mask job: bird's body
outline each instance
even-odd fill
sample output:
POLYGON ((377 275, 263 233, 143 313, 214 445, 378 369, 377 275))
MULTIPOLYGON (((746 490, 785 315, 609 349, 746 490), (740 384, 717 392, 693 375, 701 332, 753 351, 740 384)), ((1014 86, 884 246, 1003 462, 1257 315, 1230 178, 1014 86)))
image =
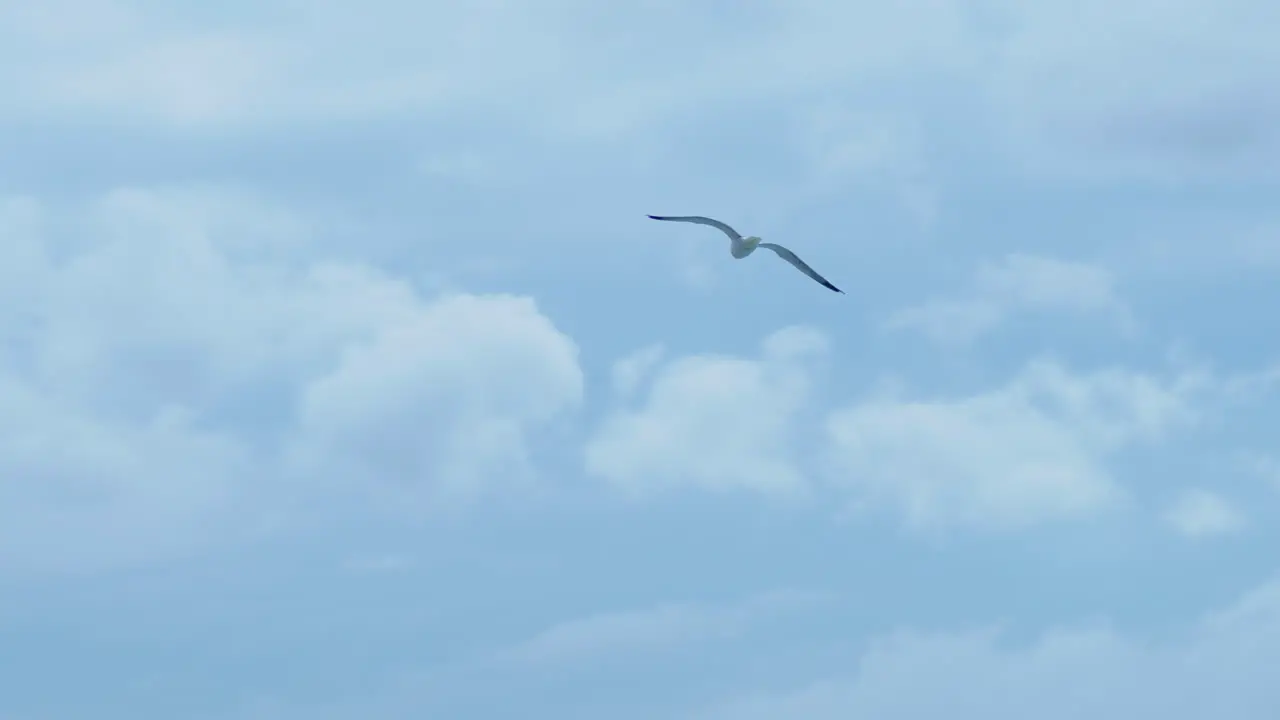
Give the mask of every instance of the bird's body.
POLYGON ((736 259, 743 259, 752 253, 761 244, 761 238, 753 236, 731 240, 730 254, 736 259))
POLYGON ((751 236, 743 236, 727 224, 704 216, 660 216, 648 215, 649 218, 657 220, 683 222, 706 225, 719 229, 730 238, 730 255, 736 259, 743 259, 750 255, 759 247, 767 248, 808 276, 829 289, 839 293, 844 292, 814 271, 790 250, 780 245, 762 242, 761 237, 751 236))

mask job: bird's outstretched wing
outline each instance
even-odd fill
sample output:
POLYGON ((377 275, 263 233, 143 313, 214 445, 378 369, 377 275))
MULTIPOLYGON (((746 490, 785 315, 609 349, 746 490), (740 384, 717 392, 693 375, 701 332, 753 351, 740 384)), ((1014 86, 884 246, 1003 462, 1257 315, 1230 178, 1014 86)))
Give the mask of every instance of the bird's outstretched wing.
POLYGON ((742 236, 735 230, 727 224, 711 218, 700 216, 660 216, 648 215, 649 218, 657 220, 684 222, 706 225, 714 227, 720 230, 734 240, 741 240, 742 236))
POLYGON ((758 247, 769 249, 817 282, 831 290, 843 294, 843 291, 832 284, 812 269, 791 251, 780 245, 769 243, 760 243, 758 247))

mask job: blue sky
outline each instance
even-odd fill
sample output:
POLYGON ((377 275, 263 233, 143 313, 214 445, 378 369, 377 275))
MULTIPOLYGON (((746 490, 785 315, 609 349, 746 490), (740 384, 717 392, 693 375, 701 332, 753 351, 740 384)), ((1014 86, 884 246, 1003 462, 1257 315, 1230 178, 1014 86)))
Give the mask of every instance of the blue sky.
POLYGON ((671 718, 681 720, 1016 718, 1275 718, 1280 706, 1280 446, 1279 292, 1280 8, 1263 0, 792 2, 269 2, 215 4, 53 0, 0 3, 0 686, 2 719, 671 718), (830 293, 766 252, 735 262, 714 229, 649 221, 645 214, 708 214, 792 249, 848 294, 830 293))

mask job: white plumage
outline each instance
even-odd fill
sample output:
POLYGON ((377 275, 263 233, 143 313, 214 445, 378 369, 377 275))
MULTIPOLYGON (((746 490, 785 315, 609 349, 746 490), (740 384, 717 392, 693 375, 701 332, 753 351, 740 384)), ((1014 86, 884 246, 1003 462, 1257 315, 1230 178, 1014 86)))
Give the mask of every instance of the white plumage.
POLYGON ((812 269, 790 250, 780 245, 762 242, 761 238, 753 236, 744 237, 730 226, 720 221, 702 216, 663 216, 647 215, 651 219, 667 221, 685 222, 710 226, 719 229, 731 239, 730 252, 735 259, 742 259, 748 256, 758 247, 767 248, 808 276, 829 289, 839 293, 844 293, 812 269))

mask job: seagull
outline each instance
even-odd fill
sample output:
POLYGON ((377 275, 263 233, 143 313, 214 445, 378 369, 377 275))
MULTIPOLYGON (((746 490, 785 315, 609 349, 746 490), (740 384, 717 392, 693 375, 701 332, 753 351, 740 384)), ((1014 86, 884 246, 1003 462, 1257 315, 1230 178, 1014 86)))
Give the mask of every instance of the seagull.
POLYGON ((752 253, 757 247, 767 248, 808 276, 830 290, 840 293, 844 292, 832 284, 812 269, 790 250, 780 245, 762 242, 761 238, 753 236, 744 237, 727 224, 711 218, 700 216, 662 216, 648 215, 649 218, 656 220, 682 222, 705 225, 717 228, 726 234, 731 239, 730 252, 735 259, 743 259, 752 253))

